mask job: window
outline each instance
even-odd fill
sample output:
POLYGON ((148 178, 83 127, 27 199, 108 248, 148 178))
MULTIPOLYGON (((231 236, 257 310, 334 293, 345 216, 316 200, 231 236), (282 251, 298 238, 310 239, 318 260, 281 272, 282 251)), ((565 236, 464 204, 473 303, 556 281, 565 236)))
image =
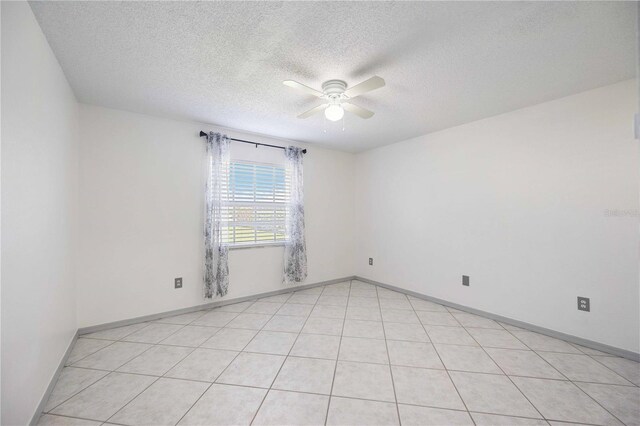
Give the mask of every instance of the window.
POLYGON ((286 205, 290 192, 290 178, 289 174, 284 166, 240 161, 231 161, 229 168, 228 181, 223 183, 223 217, 227 222, 227 227, 222 229, 222 243, 232 247, 283 243, 285 239, 285 231, 286 205))

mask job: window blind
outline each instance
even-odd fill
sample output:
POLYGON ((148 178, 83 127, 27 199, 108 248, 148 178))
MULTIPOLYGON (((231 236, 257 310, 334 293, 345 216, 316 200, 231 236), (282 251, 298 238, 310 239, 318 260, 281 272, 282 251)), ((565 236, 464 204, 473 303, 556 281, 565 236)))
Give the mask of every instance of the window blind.
POLYGON ((222 228, 222 243, 231 246, 256 245, 285 242, 285 232, 286 206, 290 192, 290 176, 284 166, 240 161, 232 161, 229 166, 229 172, 227 180, 223 184, 223 201, 222 206, 223 221, 227 221, 227 226, 222 228))

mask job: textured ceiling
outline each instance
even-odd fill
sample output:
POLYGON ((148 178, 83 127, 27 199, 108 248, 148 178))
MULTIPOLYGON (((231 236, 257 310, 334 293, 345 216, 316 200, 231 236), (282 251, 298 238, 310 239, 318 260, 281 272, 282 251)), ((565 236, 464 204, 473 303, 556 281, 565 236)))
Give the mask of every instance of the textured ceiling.
POLYGON ((360 151, 634 77, 635 69, 635 2, 625 2, 284 2, 30 2, 33 10, 80 102, 132 111, 192 120, 352 151, 360 151), (281 85, 284 79, 294 79, 319 89, 322 82, 335 77, 353 85, 375 74, 385 78, 387 86, 357 99, 357 103, 377 113, 367 121, 347 113, 343 132, 341 123, 326 122, 322 114, 300 121, 296 115, 318 104, 319 100, 281 85))

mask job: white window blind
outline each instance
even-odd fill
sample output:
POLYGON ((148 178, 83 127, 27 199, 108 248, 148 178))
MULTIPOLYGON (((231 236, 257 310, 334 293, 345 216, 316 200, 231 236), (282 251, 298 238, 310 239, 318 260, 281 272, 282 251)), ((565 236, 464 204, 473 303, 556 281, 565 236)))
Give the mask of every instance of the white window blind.
POLYGON ((228 226, 222 228, 222 243, 231 246, 260 245, 281 243, 285 241, 285 229, 286 207, 290 192, 290 177, 284 166, 240 161, 231 161, 229 168, 228 180, 223 183, 223 214, 228 226))

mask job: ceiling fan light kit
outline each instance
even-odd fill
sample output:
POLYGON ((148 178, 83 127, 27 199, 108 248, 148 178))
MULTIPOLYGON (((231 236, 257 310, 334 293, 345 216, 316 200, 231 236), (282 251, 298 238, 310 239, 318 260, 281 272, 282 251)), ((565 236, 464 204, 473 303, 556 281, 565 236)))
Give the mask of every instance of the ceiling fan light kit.
POLYGON ((344 117, 344 110, 341 104, 342 100, 346 99, 345 93, 347 86, 346 82, 339 80, 328 80, 322 84, 322 89, 324 94, 331 102, 327 107, 324 112, 326 118, 331 121, 338 121, 344 117))
POLYGON ((332 104, 327 107, 324 112, 326 118, 331 121, 338 121, 343 118, 344 114, 344 110, 340 104, 332 104))
POLYGON ((351 103, 350 100, 356 97, 384 86, 386 82, 381 77, 375 76, 348 89, 346 81, 336 79, 325 81, 322 85, 322 92, 295 81, 291 80, 282 81, 284 85, 304 92, 325 100, 328 102, 313 108, 299 115, 298 118, 302 119, 307 118, 317 113, 324 111, 325 117, 331 121, 338 121, 343 118, 345 110, 358 116, 364 119, 371 118, 375 113, 351 103))

